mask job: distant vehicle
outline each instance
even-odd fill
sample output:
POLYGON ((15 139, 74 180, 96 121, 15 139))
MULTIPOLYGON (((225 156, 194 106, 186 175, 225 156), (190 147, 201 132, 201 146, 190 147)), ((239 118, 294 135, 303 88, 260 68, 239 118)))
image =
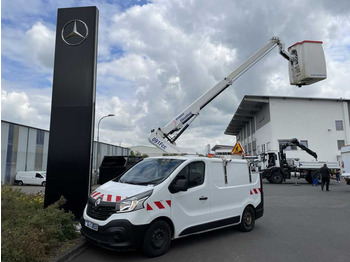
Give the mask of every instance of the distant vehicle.
POLYGON ((46 186, 46 171, 18 171, 15 178, 15 184, 21 186, 25 184, 30 185, 37 185, 46 186))
POLYGON ((342 176, 347 184, 350 185, 350 145, 347 145, 341 148, 342 168, 342 176))
POLYGON ((317 161, 317 155, 316 153, 308 148, 302 144, 295 137, 288 142, 280 146, 280 150, 278 153, 270 151, 261 155, 259 160, 255 161, 260 163, 258 164, 259 170, 262 174, 262 177, 266 179, 270 182, 275 184, 279 184, 286 180, 291 178, 291 173, 299 174, 299 178, 305 178, 305 180, 311 184, 313 180, 313 178, 317 178, 320 183, 321 181, 321 176, 319 171, 321 167, 326 163, 328 167, 334 173, 339 171, 340 167, 337 162, 333 162, 317 161), (287 159, 284 150, 289 146, 297 146, 311 155, 316 159, 316 161, 303 161, 292 159, 287 159))

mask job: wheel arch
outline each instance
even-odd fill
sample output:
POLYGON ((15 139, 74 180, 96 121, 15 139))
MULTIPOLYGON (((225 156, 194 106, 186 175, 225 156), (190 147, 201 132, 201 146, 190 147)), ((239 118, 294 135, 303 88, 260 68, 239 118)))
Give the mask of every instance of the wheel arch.
POLYGON ((152 222, 148 225, 150 225, 155 222, 161 220, 165 221, 166 222, 167 222, 170 227, 171 231, 171 238, 174 238, 175 230, 175 229, 174 225, 172 221, 169 217, 165 216, 160 216, 162 217, 158 217, 151 221, 152 222))

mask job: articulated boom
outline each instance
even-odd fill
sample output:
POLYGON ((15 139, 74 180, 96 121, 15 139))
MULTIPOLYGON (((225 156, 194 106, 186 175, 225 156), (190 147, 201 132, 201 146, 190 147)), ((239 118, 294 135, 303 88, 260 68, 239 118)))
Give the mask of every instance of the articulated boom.
POLYGON ((205 93, 194 102, 165 126, 161 128, 153 129, 149 137, 149 142, 167 153, 184 154, 196 154, 195 150, 186 148, 178 148, 175 143, 175 142, 179 137, 189 126, 192 122, 199 114, 200 110, 201 110, 216 97, 220 94, 251 67, 268 53, 277 45, 279 46, 279 50, 281 55, 292 63, 296 59, 289 54, 289 53, 284 50, 284 44, 276 37, 272 37, 270 41, 249 58, 241 65, 212 88, 205 93))

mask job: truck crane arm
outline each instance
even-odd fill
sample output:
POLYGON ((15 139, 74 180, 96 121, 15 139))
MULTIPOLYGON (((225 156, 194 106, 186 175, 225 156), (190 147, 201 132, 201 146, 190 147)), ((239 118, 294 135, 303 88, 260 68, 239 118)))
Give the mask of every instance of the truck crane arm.
POLYGON ((164 152, 174 154, 196 154, 195 150, 187 148, 181 148, 177 147, 175 142, 199 114, 200 111, 216 97, 220 94, 251 67, 272 50, 275 46, 279 45, 279 52, 283 57, 293 63, 294 59, 284 48, 284 45, 278 37, 272 37, 266 44, 250 57, 240 66, 201 96, 188 107, 168 123, 168 124, 161 128, 152 129, 148 139, 150 143, 163 150, 164 152))
POLYGON ((284 152, 283 152, 288 146, 292 146, 293 145, 297 146, 303 150, 305 151, 316 159, 317 162, 317 157, 318 157, 316 153, 305 146, 298 141, 298 139, 294 138, 290 140, 292 141, 287 142, 282 145, 280 149, 280 153, 281 157, 284 157, 284 152))

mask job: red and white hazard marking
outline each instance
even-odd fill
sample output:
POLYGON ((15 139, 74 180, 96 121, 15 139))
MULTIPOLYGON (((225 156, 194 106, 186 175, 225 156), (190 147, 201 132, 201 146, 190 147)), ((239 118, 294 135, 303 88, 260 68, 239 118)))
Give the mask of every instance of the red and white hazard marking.
POLYGON ((91 197, 95 199, 100 198, 101 198, 102 201, 113 202, 117 202, 127 197, 123 197, 119 195, 105 194, 100 193, 102 192, 95 191, 91 193, 91 197))
POLYGON ((250 191, 250 195, 256 194, 260 194, 258 193, 261 192, 261 188, 255 188, 251 190, 250 191))
POLYGON ((171 206, 171 200, 162 200, 164 201, 159 201, 151 202, 147 203, 147 207, 146 208, 148 211, 160 209, 170 208, 171 206))

